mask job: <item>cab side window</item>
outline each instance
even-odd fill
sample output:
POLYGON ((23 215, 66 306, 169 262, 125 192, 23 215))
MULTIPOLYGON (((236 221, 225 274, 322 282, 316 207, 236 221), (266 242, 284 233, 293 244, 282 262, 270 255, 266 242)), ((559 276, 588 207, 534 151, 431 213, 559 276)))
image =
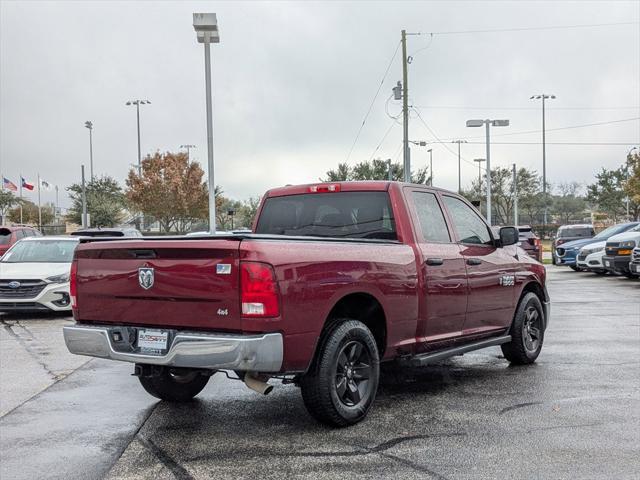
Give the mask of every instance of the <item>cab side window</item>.
POLYGON ((488 227, 485 222, 481 219, 477 212, 460 199, 444 195, 444 202, 451 216, 455 228, 457 232, 460 243, 470 244, 489 245, 493 245, 492 237, 488 227))
POLYGON ((430 242, 449 243, 451 240, 443 213, 437 201, 435 194, 427 192, 413 191, 411 195, 414 204, 423 238, 425 242, 430 242))

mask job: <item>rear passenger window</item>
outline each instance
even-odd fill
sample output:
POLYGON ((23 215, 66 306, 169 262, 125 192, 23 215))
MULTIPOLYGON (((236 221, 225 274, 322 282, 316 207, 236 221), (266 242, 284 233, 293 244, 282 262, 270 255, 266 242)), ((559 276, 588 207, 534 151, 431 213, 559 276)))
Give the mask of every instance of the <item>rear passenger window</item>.
POLYGON ((422 233, 424 241, 429 242, 451 242, 451 240, 443 213, 437 201, 435 194, 427 192, 412 191, 412 197, 413 201, 422 233))
POLYGON ((457 198, 448 196, 444 196, 444 202, 450 214, 461 243, 472 244, 479 244, 492 245, 492 237, 486 224, 474 210, 464 202, 457 198))

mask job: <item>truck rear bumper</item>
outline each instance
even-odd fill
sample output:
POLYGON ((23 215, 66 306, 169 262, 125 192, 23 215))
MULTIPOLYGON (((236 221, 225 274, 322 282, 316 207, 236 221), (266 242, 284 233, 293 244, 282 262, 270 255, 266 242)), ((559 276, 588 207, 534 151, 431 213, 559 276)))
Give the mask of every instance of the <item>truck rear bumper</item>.
POLYGON ((175 332, 167 352, 162 355, 154 355, 137 352, 129 352, 114 349, 113 333, 121 331, 123 327, 98 326, 77 324, 63 327, 64 338, 68 349, 71 353, 115 360, 145 364, 175 367, 265 372, 280 372, 283 360, 283 339, 281 334, 275 333, 252 335, 218 334, 199 332, 175 332))

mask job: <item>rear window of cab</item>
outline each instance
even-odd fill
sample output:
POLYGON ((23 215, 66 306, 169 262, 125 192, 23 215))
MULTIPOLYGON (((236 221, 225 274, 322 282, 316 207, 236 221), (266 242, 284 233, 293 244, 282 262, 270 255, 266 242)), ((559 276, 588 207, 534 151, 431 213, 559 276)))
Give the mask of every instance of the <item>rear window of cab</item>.
POLYGON ((256 233, 277 235, 375 239, 397 240, 395 222, 387 192, 368 192, 335 192, 302 194, 267 198, 260 214, 256 228, 256 233))

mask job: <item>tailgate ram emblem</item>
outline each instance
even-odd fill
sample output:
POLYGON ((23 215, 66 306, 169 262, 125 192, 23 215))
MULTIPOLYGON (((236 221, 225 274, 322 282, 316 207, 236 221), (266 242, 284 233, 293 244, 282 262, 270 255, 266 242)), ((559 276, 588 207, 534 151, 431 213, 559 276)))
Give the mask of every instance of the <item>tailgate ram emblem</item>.
POLYGON ((154 269, 149 267, 142 267, 138 269, 138 277, 139 283, 141 287, 147 290, 153 286, 154 282, 154 269))

